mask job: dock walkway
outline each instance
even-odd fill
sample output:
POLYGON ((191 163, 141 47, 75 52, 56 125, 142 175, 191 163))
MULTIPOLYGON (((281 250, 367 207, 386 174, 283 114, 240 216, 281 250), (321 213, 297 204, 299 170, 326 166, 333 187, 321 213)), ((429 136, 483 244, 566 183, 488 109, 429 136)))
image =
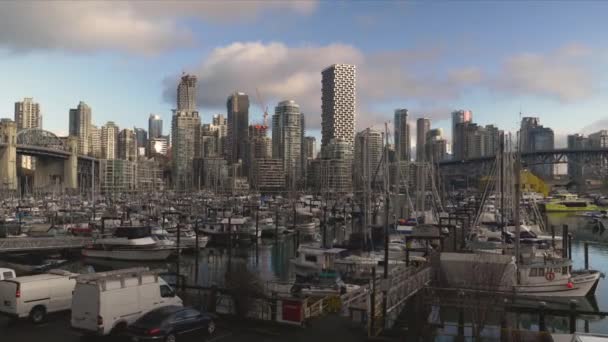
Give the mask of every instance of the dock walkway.
POLYGON ((51 250, 74 249, 82 248, 86 245, 92 243, 93 239, 89 237, 71 237, 63 236, 61 237, 49 237, 33 238, 29 237, 19 238, 4 238, 0 239, 0 253, 15 252, 28 252, 46 250, 51 250))

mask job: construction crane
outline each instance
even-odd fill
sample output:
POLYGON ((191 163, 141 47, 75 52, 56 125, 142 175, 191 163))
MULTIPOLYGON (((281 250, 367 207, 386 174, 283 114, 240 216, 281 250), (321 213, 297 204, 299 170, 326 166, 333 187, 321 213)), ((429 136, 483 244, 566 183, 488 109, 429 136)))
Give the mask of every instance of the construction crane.
POLYGON ((268 128, 267 118, 269 114, 268 113, 268 107, 264 101, 260 93, 258 88, 256 86, 256 95, 258 103, 258 104, 263 111, 263 124, 266 129, 268 128))

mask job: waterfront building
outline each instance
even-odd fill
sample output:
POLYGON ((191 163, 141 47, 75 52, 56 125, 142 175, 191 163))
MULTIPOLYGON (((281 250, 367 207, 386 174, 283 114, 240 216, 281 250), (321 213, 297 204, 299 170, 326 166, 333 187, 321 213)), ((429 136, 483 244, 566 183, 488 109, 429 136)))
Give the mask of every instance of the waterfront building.
POLYGON ((148 151, 150 157, 152 157, 156 155, 167 155, 167 151, 169 146, 169 140, 167 136, 163 136, 156 138, 152 138, 148 140, 148 151))
POLYGON ((188 74, 182 74, 181 80, 177 88, 177 111, 185 112, 189 112, 196 111, 196 86, 197 80, 196 76, 188 74))
POLYGON ((286 189, 286 177, 284 167, 284 163, 282 159, 254 159, 252 165, 252 170, 251 183, 254 188, 262 193, 273 193, 282 191, 286 189))
POLYGON ((217 137, 216 144, 216 148, 217 150, 216 152, 219 156, 226 157, 225 150, 226 139, 228 127, 226 117, 222 114, 217 114, 212 117, 212 122, 210 126, 210 130, 215 132, 217 137))
POLYGON ((91 125, 90 130, 90 136, 89 134, 90 139, 89 144, 91 151, 90 155, 96 158, 101 158, 102 154, 102 140, 101 133, 102 135, 101 129, 94 125, 91 125))
POLYGON ((434 163, 437 163, 447 159, 447 140, 443 136, 443 131, 440 127, 435 129, 432 129, 427 132, 425 145, 426 161, 434 163))
MULTIPOLYGON (((521 152, 533 152, 554 149, 554 133, 552 129, 542 126, 538 117, 524 117, 521 122, 521 126, 519 134, 520 140, 519 145, 521 152)), ((530 166, 530 171, 537 176, 546 179, 552 179, 554 172, 552 164, 547 164, 545 165, 536 165, 530 166)))

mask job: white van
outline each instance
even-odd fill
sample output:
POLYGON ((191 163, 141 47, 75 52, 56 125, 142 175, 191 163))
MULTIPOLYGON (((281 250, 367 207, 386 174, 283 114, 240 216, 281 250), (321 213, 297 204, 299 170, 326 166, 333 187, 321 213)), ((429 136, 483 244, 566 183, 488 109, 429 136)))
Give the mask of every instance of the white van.
POLYGON ((16 276, 15 271, 11 269, 7 268, 0 268, 0 281, 15 278, 16 276))
POLYGON ((134 268, 128 269, 90 274, 78 277, 72 302, 71 327, 86 334, 103 335, 123 332, 127 326, 149 311, 162 306, 175 305, 182 306, 182 300, 176 296, 172 288, 158 275, 158 271, 151 271, 146 268, 134 268))
POLYGON ((74 278, 77 274, 61 270, 52 270, 45 274, 20 277, 0 281, 0 313, 15 318, 24 318, 28 317, 35 323, 41 323, 45 318, 47 314, 60 311, 69 310, 71 306, 72 295, 76 282, 74 278))

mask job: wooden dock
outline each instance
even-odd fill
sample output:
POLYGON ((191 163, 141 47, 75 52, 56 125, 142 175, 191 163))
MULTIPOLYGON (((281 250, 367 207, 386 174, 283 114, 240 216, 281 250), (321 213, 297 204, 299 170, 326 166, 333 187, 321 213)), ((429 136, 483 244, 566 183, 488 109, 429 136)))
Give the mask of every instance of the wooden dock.
POLYGON ((60 237, 49 237, 33 238, 29 237, 19 238, 4 238, 0 239, 0 253, 19 252, 27 252, 51 250, 78 249, 83 247, 88 244, 92 243, 93 239, 86 237, 73 237, 64 236, 60 237))

